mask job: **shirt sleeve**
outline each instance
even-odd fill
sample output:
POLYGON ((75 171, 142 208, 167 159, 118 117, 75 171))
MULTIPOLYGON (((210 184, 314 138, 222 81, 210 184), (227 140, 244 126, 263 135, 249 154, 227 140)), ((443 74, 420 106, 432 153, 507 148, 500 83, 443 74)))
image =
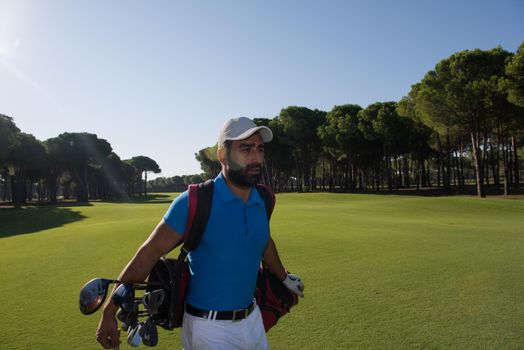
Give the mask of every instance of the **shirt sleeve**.
POLYGON ((184 235, 187 223, 188 211, 188 191, 186 191, 181 194, 174 200, 165 214, 163 218, 170 228, 183 236, 184 235))

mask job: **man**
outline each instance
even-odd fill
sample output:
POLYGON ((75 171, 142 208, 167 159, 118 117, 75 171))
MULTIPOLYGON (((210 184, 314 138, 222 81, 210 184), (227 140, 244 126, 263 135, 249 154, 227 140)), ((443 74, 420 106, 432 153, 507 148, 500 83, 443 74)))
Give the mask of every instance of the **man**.
MULTIPOLYGON (((235 118, 227 121, 219 133, 217 156, 223 169, 215 179, 213 199, 208 223, 202 239, 197 249, 189 254, 191 274, 181 335, 182 344, 186 350, 219 349, 268 349, 267 341, 260 311, 253 300, 260 258, 290 290, 302 297, 304 286, 298 277, 287 274, 281 262, 275 245, 269 234, 269 226, 263 200, 253 186, 260 182, 264 160, 264 143, 270 142, 273 137, 271 130, 264 126, 257 127, 249 118, 235 118)), ((175 199, 163 218, 119 276, 119 280, 144 280, 160 257, 168 252, 183 238, 188 214, 188 192, 186 191, 175 199)), ((105 349, 114 348, 120 344, 116 316, 117 306, 108 299, 97 332, 97 339, 105 349)))

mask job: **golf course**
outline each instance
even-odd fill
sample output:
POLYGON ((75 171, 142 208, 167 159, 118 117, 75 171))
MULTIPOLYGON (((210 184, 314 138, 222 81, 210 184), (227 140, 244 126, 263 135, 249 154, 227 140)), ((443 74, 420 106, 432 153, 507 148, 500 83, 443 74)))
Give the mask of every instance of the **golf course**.
MULTIPOLYGON (((288 193, 277 195, 277 204, 271 223, 271 231, 285 266, 305 283, 305 298, 268 333, 269 346, 274 349, 521 349, 524 345, 524 202, 523 196, 478 198, 467 196, 433 197, 393 195, 316 193, 288 193)), ((78 304, 79 292, 84 283, 95 277, 116 278, 122 268, 149 234, 177 194, 157 194, 138 201, 29 206, 19 210, 0 208, 0 253, 1 292, 0 349, 100 349, 94 336, 101 311, 87 317, 80 313, 78 304)), ((179 332, 160 329, 158 349, 180 349, 179 332)), ((120 349, 130 349, 122 332, 120 349)))

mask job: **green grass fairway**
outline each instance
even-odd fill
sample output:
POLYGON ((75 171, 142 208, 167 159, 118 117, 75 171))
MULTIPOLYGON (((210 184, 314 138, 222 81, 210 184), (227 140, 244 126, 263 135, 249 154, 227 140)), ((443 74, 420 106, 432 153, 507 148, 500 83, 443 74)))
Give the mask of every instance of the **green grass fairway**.
MULTIPOLYGON (((524 349, 524 198, 422 197, 386 195, 314 194, 279 194, 271 228, 281 256, 288 269, 301 276, 306 286, 306 296, 268 335, 271 349, 524 349)), ((115 277, 161 218, 173 196, 158 196, 154 201, 138 203, 91 203, 85 206, 47 206, 16 211, 0 209, 0 257, 1 291, 0 349, 99 349, 94 336, 100 313, 85 317, 78 310, 79 289, 92 277, 115 277)), ((171 332, 159 330, 160 342, 156 349, 179 349, 178 331, 171 332)), ((130 349, 123 336, 123 349, 130 349)))

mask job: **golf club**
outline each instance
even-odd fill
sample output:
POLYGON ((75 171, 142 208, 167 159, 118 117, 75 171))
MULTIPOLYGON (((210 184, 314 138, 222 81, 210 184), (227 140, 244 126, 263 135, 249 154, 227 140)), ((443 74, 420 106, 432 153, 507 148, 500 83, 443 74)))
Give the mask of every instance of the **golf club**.
POLYGON ((144 293, 143 297, 142 298, 142 302, 144 306, 148 311, 150 315, 155 315, 162 304, 164 300, 165 296, 165 292, 161 289, 158 289, 151 292, 144 293))
POLYGON ((141 331, 142 341, 144 345, 152 347, 157 345, 158 343, 158 333, 156 325, 152 318, 150 316, 143 325, 141 329, 141 331))
POLYGON ((135 290, 132 284, 124 283, 118 286, 113 293, 112 298, 113 303, 121 308, 126 311, 133 311, 135 308, 135 290))
POLYGON ((123 323, 121 324, 125 324, 129 327, 135 327, 138 322, 138 317, 140 316, 139 314, 138 307, 135 308, 137 309, 130 311, 126 311, 121 308, 120 307, 116 315, 117 319, 123 323))
POLYGON ((128 332, 127 340, 128 344, 134 347, 138 347, 139 346, 142 339, 140 334, 142 327, 143 323, 138 323, 137 325, 128 332))
POLYGON ((114 281, 102 278, 94 278, 85 284, 82 288, 80 292, 80 296, 79 301, 80 310, 83 314, 88 315, 93 313, 97 311, 104 302, 107 295, 108 289, 109 284, 114 281))
POLYGON ((132 284, 135 289, 145 289, 149 286, 162 286, 161 283, 138 281, 132 281, 124 282, 117 280, 102 278, 94 278, 86 283, 81 289, 80 293, 79 304, 80 310, 83 314, 88 315, 94 313, 101 307, 107 296, 109 284, 114 283, 125 283, 132 284))

